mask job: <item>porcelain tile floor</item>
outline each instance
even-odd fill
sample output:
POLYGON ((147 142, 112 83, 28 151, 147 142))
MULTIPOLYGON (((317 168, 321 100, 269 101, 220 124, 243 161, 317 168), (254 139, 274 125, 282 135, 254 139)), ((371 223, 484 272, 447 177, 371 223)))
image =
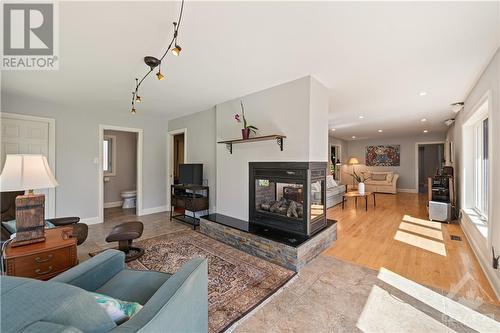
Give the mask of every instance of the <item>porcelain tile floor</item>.
MULTIPOLYGON (((284 288, 282 292, 275 295, 264 305, 258 308, 234 328, 234 332, 243 333, 278 332, 421 332, 500 332, 500 307, 455 297, 441 290, 424 287, 412 281, 386 270, 375 270, 342 261, 329 256, 321 255, 303 268, 296 279, 284 288)), ((126 221, 141 220, 144 224, 143 239, 191 228, 189 225, 174 221, 169 221, 169 213, 158 213, 137 218, 132 211, 113 210, 105 211, 106 223, 89 226, 89 235, 87 241, 78 247, 78 256, 81 261, 88 259, 89 252, 116 246, 105 242, 105 238, 113 226, 126 221)))

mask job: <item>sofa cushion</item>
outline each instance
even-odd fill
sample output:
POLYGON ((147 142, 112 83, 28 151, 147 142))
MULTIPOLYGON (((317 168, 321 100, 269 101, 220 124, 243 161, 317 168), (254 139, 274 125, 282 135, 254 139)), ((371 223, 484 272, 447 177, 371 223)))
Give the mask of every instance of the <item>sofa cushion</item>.
POLYGON ((337 185, 337 186, 330 188, 327 191, 327 197, 329 197, 337 195, 345 192, 346 190, 346 186, 344 185, 337 185))
POLYGON ((326 180, 327 185, 327 189, 335 187, 338 185, 335 180, 334 181, 333 175, 327 175, 326 180))
POLYGON ((12 332, 20 332, 25 328, 37 322, 46 322, 64 326, 74 327, 84 332, 97 333, 106 332, 117 326, 95 301, 91 294, 80 288, 62 283, 6 276, 0 277, 2 304, 7 306, 2 306, 1 315, 1 332, 5 333, 12 332))
POLYGON ((144 305, 151 297, 163 284, 171 275, 170 274, 154 271, 143 271, 127 269, 124 269, 114 276, 97 290, 95 291, 98 293, 104 294, 118 299, 130 302, 137 302, 144 305), (130 288, 130 286, 137 286, 137 288, 130 288))
POLYGON ((386 181, 387 179, 387 174, 383 173, 372 173, 371 178, 371 180, 376 181, 386 181))

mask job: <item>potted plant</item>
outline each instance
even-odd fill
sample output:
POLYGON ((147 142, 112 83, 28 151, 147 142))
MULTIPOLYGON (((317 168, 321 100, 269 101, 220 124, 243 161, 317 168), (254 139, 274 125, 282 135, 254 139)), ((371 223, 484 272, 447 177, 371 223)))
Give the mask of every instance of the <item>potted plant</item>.
POLYGON ((354 170, 352 174, 350 174, 358 183, 358 191, 360 194, 364 194, 365 192, 365 184, 364 182, 370 178, 363 175, 358 175, 354 170))
POLYGON ((239 123, 241 123, 243 119, 243 127, 241 131, 242 131, 242 138, 245 140, 249 139, 250 132, 255 133, 258 128, 252 125, 249 125, 246 119, 244 111, 244 106, 242 101, 240 101, 241 109, 241 114, 235 114, 234 119, 239 123))

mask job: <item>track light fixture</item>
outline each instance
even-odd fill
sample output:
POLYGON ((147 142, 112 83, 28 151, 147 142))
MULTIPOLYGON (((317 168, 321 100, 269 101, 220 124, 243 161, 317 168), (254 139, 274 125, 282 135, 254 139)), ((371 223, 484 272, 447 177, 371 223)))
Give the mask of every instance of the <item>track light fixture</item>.
POLYGON ((159 68, 158 67, 158 71, 156 75, 158 80, 160 80, 160 81, 164 79, 164 75, 161 73, 161 69, 159 68))
POLYGON ((174 48, 172 50, 172 54, 176 55, 174 56, 179 56, 180 53, 182 49, 179 45, 176 44, 174 48))
POLYGON ((136 114, 135 102, 140 102, 141 98, 138 94, 139 88, 146 77, 154 71, 157 66, 159 71, 156 74, 158 80, 163 80, 164 76, 161 72, 160 65, 163 60, 170 50, 174 56, 179 56, 182 49, 177 43, 178 33, 180 26, 183 12, 184 4, 184 0, 182 0, 178 20, 175 22, 173 22, 173 35, 171 40, 166 50, 160 58, 158 58, 151 56, 145 56, 144 59, 145 64, 149 67, 149 71, 139 80, 137 77, 135 80, 135 88, 132 94, 132 108, 131 113, 136 114))

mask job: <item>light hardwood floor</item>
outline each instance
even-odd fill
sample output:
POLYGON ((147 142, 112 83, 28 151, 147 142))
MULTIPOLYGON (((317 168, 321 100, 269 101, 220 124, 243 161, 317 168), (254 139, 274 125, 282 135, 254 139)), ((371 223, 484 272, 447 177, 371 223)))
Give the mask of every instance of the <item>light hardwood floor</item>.
POLYGON ((459 224, 444 224, 427 221, 426 196, 407 193, 398 193, 397 195, 385 194, 377 194, 377 206, 373 208, 373 201, 369 200, 368 211, 365 211, 365 200, 358 200, 358 208, 354 208, 354 200, 348 201, 344 210, 338 205, 328 210, 327 217, 338 221, 338 241, 323 254, 377 270, 383 267, 421 284, 440 289, 469 298, 480 297, 488 303, 499 304, 494 292, 483 272, 459 224), (451 240, 450 235, 459 235, 462 241, 451 240))

